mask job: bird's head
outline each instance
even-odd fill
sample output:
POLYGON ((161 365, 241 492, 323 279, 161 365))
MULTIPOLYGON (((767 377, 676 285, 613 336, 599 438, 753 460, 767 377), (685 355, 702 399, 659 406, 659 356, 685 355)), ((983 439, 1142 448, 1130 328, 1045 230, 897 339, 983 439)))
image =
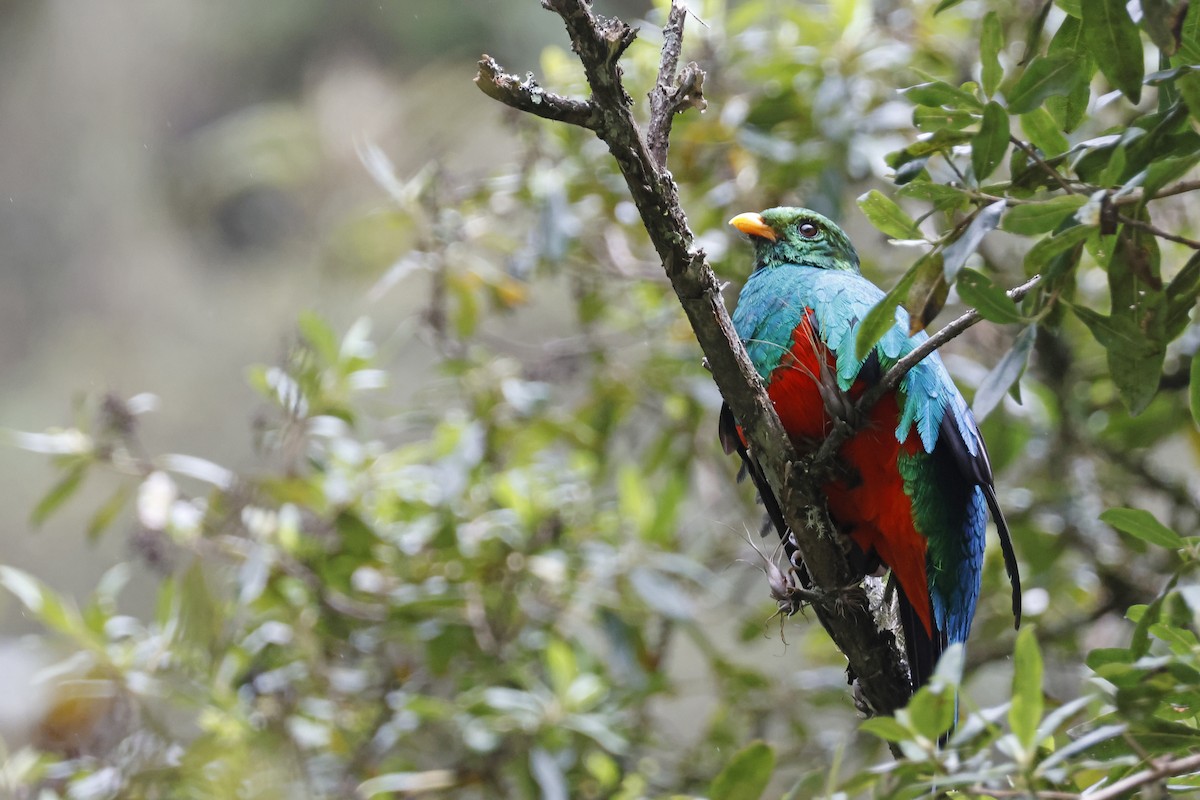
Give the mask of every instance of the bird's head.
POLYGON ((755 248, 755 270, 768 268, 784 264, 796 264, 826 269, 859 272, 859 258, 848 237, 837 225, 827 218, 809 209, 789 207, 776 207, 757 213, 743 213, 732 218, 729 223, 740 231, 750 236, 755 248))

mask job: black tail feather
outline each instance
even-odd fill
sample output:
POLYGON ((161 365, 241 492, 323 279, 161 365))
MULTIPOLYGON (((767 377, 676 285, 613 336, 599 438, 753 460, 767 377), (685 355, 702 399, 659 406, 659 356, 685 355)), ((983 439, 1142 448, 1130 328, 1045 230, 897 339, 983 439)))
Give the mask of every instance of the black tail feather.
POLYGON ((990 482, 980 484, 993 519, 996 525, 1001 547, 1006 571, 1012 587, 1012 611, 1015 619, 1014 626, 1019 628, 1021 620, 1022 601, 1019 569, 1008 526, 999 507, 994 488, 990 482))
POLYGON ((903 590, 897 587, 899 618, 904 636, 906 655, 909 667, 912 686, 914 692, 929 681, 933 674, 937 663, 947 646, 946 636, 935 629, 933 637, 930 636, 915 609, 908 599, 903 590))

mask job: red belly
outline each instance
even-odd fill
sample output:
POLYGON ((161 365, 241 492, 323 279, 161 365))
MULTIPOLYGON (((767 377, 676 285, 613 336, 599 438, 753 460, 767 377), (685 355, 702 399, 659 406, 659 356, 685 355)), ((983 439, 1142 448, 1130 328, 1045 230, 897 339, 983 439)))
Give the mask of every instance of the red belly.
MULTIPOLYGON (((831 518, 840 529, 852 537, 865 554, 874 551, 893 572, 908 599, 932 637, 926 566, 926 540, 914 527, 911 499, 905 492, 897 461, 901 449, 912 455, 921 449, 919 437, 913 432, 902 445, 894 437, 899 418, 898 398, 893 393, 882 398, 869 412, 867 425, 843 445, 840 454, 845 474, 823 485, 831 518)), ((823 376, 828 387, 836 387, 834 356, 820 341, 811 327, 811 310, 793 334, 793 347, 769 378, 768 391, 785 430, 803 453, 826 437, 833 426, 818 385, 823 376)), ((847 394, 856 400, 866 388, 865 382, 855 381, 847 394)))

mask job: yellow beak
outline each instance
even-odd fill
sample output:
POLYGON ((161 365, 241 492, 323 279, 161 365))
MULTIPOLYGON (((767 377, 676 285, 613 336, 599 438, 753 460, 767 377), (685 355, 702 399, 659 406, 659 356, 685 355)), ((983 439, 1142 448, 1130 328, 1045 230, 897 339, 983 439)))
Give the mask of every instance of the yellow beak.
POLYGON ((742 213, 729 220, 729 224, 747 235, 768 239, 773 242, 777 240, 777 233, 765 221, 759 213, 742 213))

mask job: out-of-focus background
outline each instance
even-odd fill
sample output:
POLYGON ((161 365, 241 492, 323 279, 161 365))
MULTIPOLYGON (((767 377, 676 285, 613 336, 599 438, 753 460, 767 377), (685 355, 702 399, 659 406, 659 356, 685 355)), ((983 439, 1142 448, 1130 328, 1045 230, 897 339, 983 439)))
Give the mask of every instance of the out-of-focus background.
MULTIPOLYGON (((160 408, 142 431, 150 451, 166 447, 242 468, 257 464, 250 433, 257 400, 245 381, 248 364, 278 361, 291 340, 298 312, 309 308, 342 324, 369 312, 385 324, 411 322, 418 309, 415 293, 370 290, 409 244, 404 234, 359 236, 357 228, 388 200, 359 158, 369 146, 385 152, 401 176, 438 166, 448 187, 477 180, 511 158, 517 135, 471 81, 480 52, 531 65, 544 45, 561 34, 558 21, 532 3, 497 0, 361 2, 185 0, 126 4, 10 1, 0 9, 0 426, 34 431, 69 423, 81 393, 155 394, 160 408)), ((35 455, 0 446, 0 562, 30 571, 71 594, 89 591, 108 566, 131 555, 130 537, 121 533, 86 543, 87 506, 103 501, 103 487, 83 487, 80 500, 35 530, 29 514, 53 478, 49 466, 35 455)), ((11 687, 34 663, 16 637, 35 628, 8 601, 0 602, 0 682, 11 687)), ((390 355, 409 392, 426 376, 434 354, 415 339, 390 355)), ((24 728, 27 693, 6 691, 0 701, 0 721, 24 728)), ((133 596, 149 606, 153 581, 134 579, 133 596)), ((613 4, 636 13, 646 3, 613 4)))

